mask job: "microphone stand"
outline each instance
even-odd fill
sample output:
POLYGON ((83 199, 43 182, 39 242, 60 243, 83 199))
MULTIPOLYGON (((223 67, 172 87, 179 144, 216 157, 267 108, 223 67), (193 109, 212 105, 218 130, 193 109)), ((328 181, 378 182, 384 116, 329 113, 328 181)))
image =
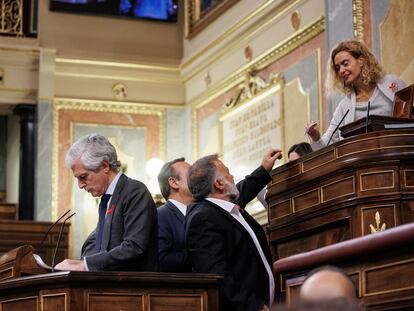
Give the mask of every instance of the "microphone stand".
POLYGON ((330 137, 326 146, 328 146, 334 134, 335 134, 339 127, 342 123, 345 118, 349 112, 349 109, 348 109, 338 124, 335 129, 332 133, 330 137))
POLYGON ((369 121, 370 105, 370 101, 368 101, 367 106, 368 104, 367 109, 366 124, 366 133, 368 133, 368 125, 369 121))
POLYGON ((74 212, 74 213, 65 218, 60 228, 60 232, 59 233, 57 242, 52 259, 52 263, 51 268, 52 266, 52 272, 55 272, 54 265, 55 267, 55 261, 57 253, 57 251, 59 247, 61 237, 64 225, 66 221, 76 214, 76 212, 74 212))
POLYGON ((48 229, 40 245, 41 246, 42 246, 46 239, 46 238, 53 227, 65 216, 70 212, 70 209, 68 210, 52 224, 48 229))

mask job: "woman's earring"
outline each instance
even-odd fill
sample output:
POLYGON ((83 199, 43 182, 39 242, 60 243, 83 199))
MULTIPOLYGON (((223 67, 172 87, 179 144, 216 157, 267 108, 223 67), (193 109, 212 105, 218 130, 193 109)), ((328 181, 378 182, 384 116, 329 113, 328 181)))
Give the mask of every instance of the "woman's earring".
POLYGON ((363 65, 361 72, 362 80, 364 84, 369 84, 369 72, 367 68, 363 65))

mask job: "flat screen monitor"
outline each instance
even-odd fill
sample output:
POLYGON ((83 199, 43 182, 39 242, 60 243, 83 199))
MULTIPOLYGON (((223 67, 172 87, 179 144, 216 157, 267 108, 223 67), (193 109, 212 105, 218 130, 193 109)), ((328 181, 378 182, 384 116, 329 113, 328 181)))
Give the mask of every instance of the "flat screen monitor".
POLYGON ((50 11, 56 11, 89 14, 107 15, 145 19, 175 22, 177 19, 177 0, 50 0, 50 11))

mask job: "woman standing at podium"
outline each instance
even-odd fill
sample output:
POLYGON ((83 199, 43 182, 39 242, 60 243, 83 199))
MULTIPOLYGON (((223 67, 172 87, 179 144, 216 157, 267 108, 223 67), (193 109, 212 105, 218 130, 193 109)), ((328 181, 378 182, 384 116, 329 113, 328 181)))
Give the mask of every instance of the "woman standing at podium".
POLYGON ((345 96, 340 102, 335 111, 327 131, 322 136, 319 130, 316 122, 309 121, 305 127, 306 132, 310 138, 312 148, 316 150, 338 141, 342 138, 337 127, 347 124, 367 116, 367 109, 371 115, 380 115, 391 116, 393 111, 393 106, 394 94, 405 87, 405 83, 393 75, 385 75, 384 71, 374 55, 363 43, 358 40, 342 41, 332 50, 328 65, 327 89, 329 93, 336 91, 345 95, 345 96))

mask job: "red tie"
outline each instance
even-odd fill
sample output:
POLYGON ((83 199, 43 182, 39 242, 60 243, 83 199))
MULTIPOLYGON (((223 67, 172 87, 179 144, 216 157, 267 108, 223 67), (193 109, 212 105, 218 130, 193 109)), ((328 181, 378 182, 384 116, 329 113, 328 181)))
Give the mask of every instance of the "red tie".
POLYGON ((240 206, 241 205, 235 204, 235 208, 237 208, 237 210, 241 213, 245 212, 244 211, 240 206))

